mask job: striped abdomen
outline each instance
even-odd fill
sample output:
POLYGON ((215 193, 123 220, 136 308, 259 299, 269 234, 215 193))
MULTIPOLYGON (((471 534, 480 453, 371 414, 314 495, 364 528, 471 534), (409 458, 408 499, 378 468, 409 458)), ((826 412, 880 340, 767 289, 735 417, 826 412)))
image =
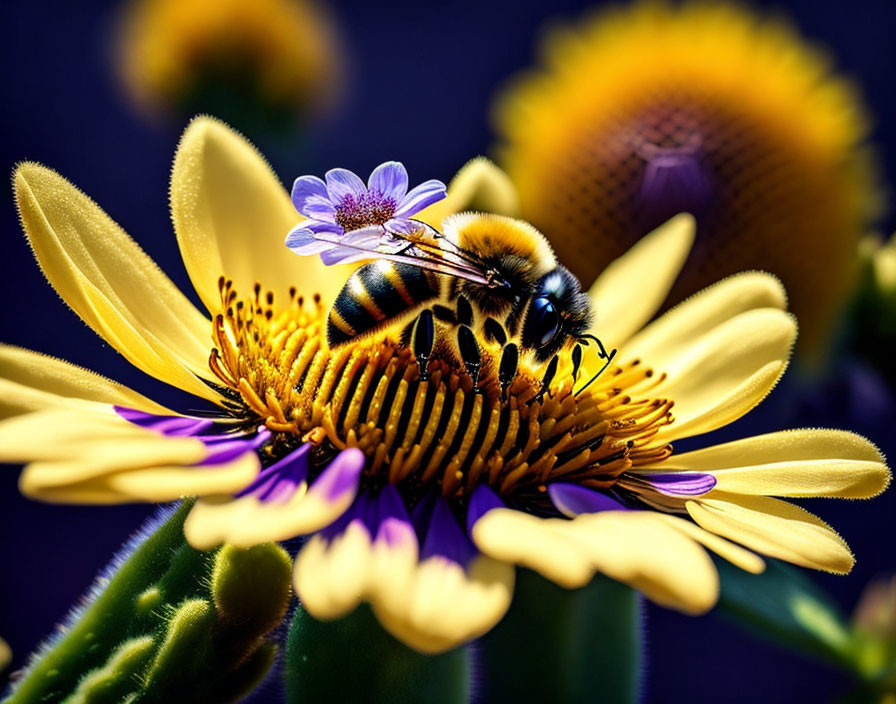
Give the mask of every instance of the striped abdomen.
POLYGON ((327 328, 327 339, 331 347, 344 343, 359 335, 373 331, 437 296, 439 292, 439 282, 436 274, 412 265, 379 261, 363 266, 352 274, 337 297, 329 313, 327 328))

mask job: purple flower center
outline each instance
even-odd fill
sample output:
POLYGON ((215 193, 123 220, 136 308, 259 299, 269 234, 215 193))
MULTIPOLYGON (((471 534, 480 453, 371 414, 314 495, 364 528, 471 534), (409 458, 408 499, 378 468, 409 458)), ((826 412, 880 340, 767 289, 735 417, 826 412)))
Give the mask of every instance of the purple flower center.
POLYGON ((373 225, 383 225, 392 218, 397 208, 397 204, 394 198, 388 197, 377 191, 371 190, 361 195, 347 194, 335 208, 335 222, 342 227, 345 232, 349 232, 373 225))

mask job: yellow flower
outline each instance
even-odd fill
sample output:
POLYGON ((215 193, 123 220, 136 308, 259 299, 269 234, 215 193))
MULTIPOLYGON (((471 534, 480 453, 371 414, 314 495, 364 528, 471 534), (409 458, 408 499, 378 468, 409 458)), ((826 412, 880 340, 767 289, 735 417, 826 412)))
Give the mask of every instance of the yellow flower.
POLYGON ((260 120, 270 125, 294 122, 328 106, 335 96, 340 70, 336 39, 329 19, 316 3, 304 0, 131 0, 124 11, 117 38, 117 67, 122 82, 137 105, 151 112, 168 111, 189 115, 206 111, 225 110, 246 120, 260 120))
POLYGON ((749 269, 769 270, 783 281, 801 325, 801 350, 816 362, 858 271, 857 245, 877 209, 876 183, 866 147, 867 119, 851 85, 831 73, 826 58, 781 21, 762 20, 730 4, 691 2, 681 6, 650 1, 600 12, 571 29, 554 33, 543 45, 543 66, 521 77, 497 102, 500 159, 520 193, 521 215, 547 234, 562 260, 586 283, 648 231, 679 211, 692 212, 698 219, 696 250, 670 294, 670 303, 678 302, 721 277, 749 269))
MULTIPOLYGON (((518 372, 503 395, 496 363, 503 344, 482 337, 478 389, 450 345, 435 345, 424 380, 413 355, 393 327, 330 350, 325 341, 326 311, 352 270, 322 267, 317 258, 286 253, 283 238, 298 219, 283 188, 255 149, 219 121, 199 117, 186 130, 175 158, 171 189, 173 223, 187 271, 211 318, 197 310, 124 232, 86 196, 53 171, 29 162, 15 170, 15 193, 25 232, 49 281, 78 315, 141 370, 218 405, 216 415, 179 415, 123 386, 61 361, 13 347, 0 347, 0 461, 27 463, 19 484, 26 494, 47 501, 100 503, 171 500, 198 494, 185 528, 190 543, 204 549, 225 541, 239 546, 311 533, 295 562, 295 586, 305 608, 320 619, 341 617, 366 600, 387 629, 420 652, 440 652, 484 633, 502 617, 512 597, 515 564, 529 566, 568 588, 586 584, 597 571, 632 585, 658 603, 695 614, 711 608, 718 596, 718 577, 704 547, 753 572, 764 569, 760 553, 830 572, 848 573, 854 560, 844 541, 818 517, 778 497, 871 497, 890 481, 882 456, 867 440, 845 431, 789 430, 681 454, 674 453, 670 442, 712 431, 744 415, 770 391, 786 367, 797 329, 777 278, 756 272, 731 276, 650 323, 686 257, 694 236, 692 218, 677 216, 607 267, 588 294, 597 311, 603 343, 620 349, 613 365, 586 390, 576 392, 571 350, 561 350, 553 379, 532 355, 520 354, 518 372)), ((479 160, 453 180, 443 209, 422 213, 434 221, 475 201, 504 212, 514 203, 495 168, 479 160)), ((533 232, 505 216, 446 217, 445 233, 472 221, 533 232)))

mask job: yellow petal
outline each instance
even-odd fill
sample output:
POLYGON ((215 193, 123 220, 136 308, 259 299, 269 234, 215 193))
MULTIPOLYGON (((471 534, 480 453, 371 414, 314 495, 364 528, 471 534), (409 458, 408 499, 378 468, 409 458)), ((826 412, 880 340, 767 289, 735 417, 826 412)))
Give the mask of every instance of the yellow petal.
POLYGON ((472 537, 475 545, 485 554, 498 560, 528 567, 535 570, 560 585, 569 588, 581 587, 588 583, 594 572, 591 562, 566 531, 566 521, 561 519, 544 519, 508 508, 496 508, 487 513, 473 526, 472 537))
POLYGON ((195 394, 214 400, 218 396, 196 377, 211 378, 207 363, 210 345, 210 324, 125 232, 90 199, 54 171, 33 163, 26 163, 17 167, 14 178, 15 195, 23 227, 43 272, 62 297, 81 318, 137 367, 157 378, 195 394))
POLYGON ((787 301, 783 287, 777 278, 764 272, 745 272, 727 278, 699 292, 652 322, 626 342, 620 353, 620 359, 625 360, 639 358, 646 361, 656 369, 665 369, 668 360, 677 357, 700 336, 745 311, 762 308, 786 309, 787 301))
POLYGON ((664 371, 668 373, 668 379, 651 392, 672 399, 675 422, 661 429, 656 436, 657 443, 707 432, 732 422, 750 410, 768 394, 785 370, 796 335, 796 323, 792 316, 777 309, 766 308, 747 311, 716 327, 696 340, 676 358, 669 360, 664 371))
POLYGON ((356 519, 344 531, 329 542, 319 535, 312 537, 297 557, 294 575, 296 592, 308 612, 319 619, 337 618, 350 612, 362 601, 369 602, 382 625, 398 639, 421 652, 434 653, 445 651, 485 633, 504 615, 510 603, 514 579, 514 567, 479 555, 466 569, 452 561, 436 555, 418 563, 419 546, 412 529, 406 524, 403 532, 391 530, 389 540, 371 540, 368 530, 356 519))
POLYGON ((94 473, 115 469, 119 466, 136 466, 127 463, 139 463, 152 450, 156 452, 152 461, 192 463, 203 459, 207 453, 201 441, 188 437, 168 437, 140 427, 121 419, 109 406, 93 408, 53 408, 10 418, 0 422, 0 461, 15 463, 46 461, 89 460, 93 467, 85 470, 94 473))
POLYGON ((687 509, 694 520, 705 529, 728 538, 758 552, 803 566, 842 574, 850 571, 854 562, 853 556, 842 538, 820 519, 802 508, 781 500, 767 497, 741 496, 720 492, 712 497, 687 502, 687 509))
POLYGON ((149 399, 121 384, 117 383, 88 370, 42 354, 21 348, 0 344, 0 419, 11 416, 54 407, 78 405, 88 402, 126 406, 152 413, 166 414, 171 412, 149 399))
POLYGON ((184 529, 189 543, 198 549, 209 549, 222 543, 227 543, 239 547, 248 547, 270 541, 281 541, 316 531, 328 525, 345 512, 355 497, 355 491, 345 492, 335 499, 326 497, 302 484, 288 500, 282 502, 261 500, 250 494, 241 497, 221 496, 203 498, 196 502, 186 521, 184 529))
MULTIPOLYGON (((82 481, 73 481, 76 474, 90 475, 92 462, 40 462, 27 465, 20 479, 20 488, 24 494, 46 502, 116 504, 142 502, 169 502, 188 496, 215 494, 227 491, 236 492, 248 484, 257 474, 259 467, 257 456, 250 451, 227 463, 210 466, 159 465, 134 467, 90 476, 82 481)), ((147 454, 141 464, 154 464, 152 456, 147 454)))
POLYGON ((620 258, 609 264, 595 282, 588 293, 595 315, 595 320, 591 332, 600 338, 607 348, 621 346, 650 320, 663 303, 689 252, 695 236, 695 221, 691 215, 681 213, 644 237, 620 258))
POLYGON ((655 602, 690 613, 701 613, 712 607, 718 597, 718 575, 707 554, 691 537, 647 511, 628 512, 614 511, 580 515, 571 520, 541 518, 508 509, 493 509, 483 516, 473 528, 473 541, 486 554, 497 559, 530 567, 564 587, 573 588, 586 584, 597 571, 633 586, 655 602))
POLYGON ((680 517, 661 513, 654 513, 654 519, 663 522, 696 541, 741 569, 757 575, 765 570, 765 562, 757 555, 708 531, 693 523, 680 517))
POLYGON ((717 602, 719 586, 718 574, 708 555, 692 538, 658 520, 656 515, 647 511, 618 512, 608 511, 596 514, 582 514, 569 522, 569 531, 586 551, 596 569, 609 576, 632 586, 656 603, 691 614, 699 614, 708 610, 717 602))
POLYGON ((361 601, 367 591, 368 583, 372 576, 371 564, 373 556, 370 534, 360 521, 354 520, 348 524, 345 530, 328 541, 318 534, 312 537, 301 550, 295 561, 294 582, 296 593, 305 609, 314 617, 323 620, 341 617, 351 612, 361 601))
POLYGON ((519 216, 519 200, 515 188, 506 173, 487 158, 480 156, 473 159, 463 166, 448 185, 446 198, 431 205, 419 213, 415 217, 439 229, 445 217, 465 211, 478 211, 514 217, 519 216))
POLYGON ((487 632, 504 616, 511 602, 515 574, 513 566, 484 556, 476 557, 466 569, 455 562, 436 556, 415 565, 410 572, 399 573, 385 583, 382 590, 372 594, 371 599, 374 612, 387 630, 410 647, 427 654, 439 653, 460 645, 487 632))
POLYGON ((738 494, 808 497, 869 498, 880 494, 887 486, 891 477, 883 456, 872 443, 854 433, 836 430, 803 429, 778 432, 740 440, 692 452, 674 455, 662 463, 639 469, 665 471, 674 470, 692 470, 712 473, 717 479, 715 490, 738 494))
POLYGON ((170 197, 173 223, 187 271, 202 301, 212 313, 221 309, 217 282, 222 275, 233 280, 237 291, 244 296, 250 295, 256 281, 275 294, 275 303, 288 301, 288 289, 293 285, 306 297, 318 292, 325 302, 333 300, 349 276, 343 267, 326 268, 317 257, 302 257, 292 254, 285 245, 286 234, 303 218, 295 211, 288 194, 262 156, 246 139, 223 123, 211 117, 201 116, 191 122, 180 141, 172 170, 170 197))

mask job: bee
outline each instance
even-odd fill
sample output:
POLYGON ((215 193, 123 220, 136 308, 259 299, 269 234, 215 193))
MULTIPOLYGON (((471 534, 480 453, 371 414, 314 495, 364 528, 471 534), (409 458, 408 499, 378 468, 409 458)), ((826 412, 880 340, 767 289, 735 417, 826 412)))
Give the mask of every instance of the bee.
POLYGON ((466 213, 446 219, 443 234, 421 222, 415 232, 391 233, 380 227, 351 232, 338 238, 325 234, 340 251, 350 253, 340 261, 373 259, 351 275, 328 311, 327 340, 331 348, 392 325, 405 324, 404 339, 415 354, 423 380, 435 341, 435 319, 456 329, 456 344, 461 358, 477 389, 482 356, 474 329, 503 348, 498 374, 503 399, 517 371, 520 353, 530 352, 539 363, 548 363, 542 382, 541 398, 556 374, 558 363, 557 353, 571 342, 575 378, 582 362, 582 346, 593 342, 604 365, 578 393, 582 391, 608 367, 617 351, 607 352, 599 339, 589 333, 593 316, 590 303, 578 280, 567 268, 559 264, 545 237, 530 224, 496 214, 466 213))

